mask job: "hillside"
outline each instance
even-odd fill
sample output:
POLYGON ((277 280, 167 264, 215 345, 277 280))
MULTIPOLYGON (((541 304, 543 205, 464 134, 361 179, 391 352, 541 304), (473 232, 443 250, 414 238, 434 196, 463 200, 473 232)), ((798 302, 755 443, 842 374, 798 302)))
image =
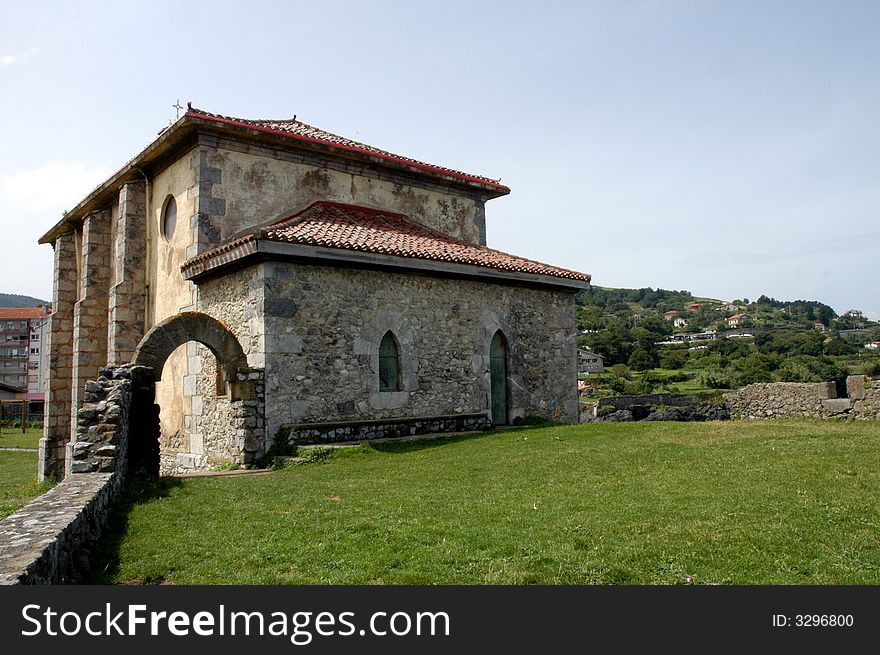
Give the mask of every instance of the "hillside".
POLYGON ((48 301, 28 296, 16 294, 0 293, 0 307, 11 308, 38 307, 38 306, 51 304, 48 301))
POLYGON ((857 309, 838 315, 830 306, 815 300, 780 301, 763 295, 753 302, 746 298, 729 301, 694 297, 690 292, 658 289, 619 289, 594 287, 577 294, 578 346, 602 355, 606 369, 614 368, 613 378, 591 377, 591 392, 601 392, 604 387, 616 393, 646 393, 658 389, 690 392, 738 387, 753 382, 813 382, 834 380, 851 373, 880 374, 880 352, 872 342, 880 342, 880 323, 867 320, 857 309))

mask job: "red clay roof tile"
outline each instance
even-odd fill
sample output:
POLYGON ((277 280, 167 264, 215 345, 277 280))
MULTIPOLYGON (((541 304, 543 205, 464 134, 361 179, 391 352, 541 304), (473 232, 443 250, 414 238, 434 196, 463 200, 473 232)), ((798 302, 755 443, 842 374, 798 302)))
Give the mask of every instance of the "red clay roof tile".
POLYGON ((193 108, 190 104, 185 115, 211 120, 227 124, 243 126, 283 135, 300 140, 318 142, 408 165, 421 169, 487 185, 494 187, 503 194, 509 193, 510 189, 498 181, 487 177, 466 173, 399 155, 328 132, 294 119, 245 119, 220 115, 193 108))
POLYGON ((18 319, 22 320, 40 318, 46 318, 50 315, 43 311, 42 307, 26 308, 0 308, 0 319, 18 319))

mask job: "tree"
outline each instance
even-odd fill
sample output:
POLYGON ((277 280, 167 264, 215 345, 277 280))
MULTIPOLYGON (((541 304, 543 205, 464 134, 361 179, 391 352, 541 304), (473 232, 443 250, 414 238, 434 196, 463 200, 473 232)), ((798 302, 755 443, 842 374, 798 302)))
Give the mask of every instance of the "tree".
POLYGON ((854 346, 840 337, 835 337, 829 342, 823 345, 823 350, 825 355, 833 356, 850 355, 855 354, 859 350, 854 346))
POLYGON ((645 371, 655 367, 657 363, 651 353, 641 347, 637 347, 630 356, 628 364, 631 369, 638 371, 645 371))
POLYGON ((668 349, 660 352, 659 356, 660 366, 667 369, 679 369, 683 367, 688 360, 688 351, 680 349, 668 349))

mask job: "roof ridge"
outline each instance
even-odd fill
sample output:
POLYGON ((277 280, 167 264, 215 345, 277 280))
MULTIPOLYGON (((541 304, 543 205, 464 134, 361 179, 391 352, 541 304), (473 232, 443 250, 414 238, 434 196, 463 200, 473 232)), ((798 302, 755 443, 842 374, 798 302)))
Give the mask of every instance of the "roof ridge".
POLYGON ((304 141, 314 142, 377 157, 400 164, 411 166, 426 171, 448 175, 464 180, 494 187, 504 196, 511 190, 499 181, 488 177, 464 172, 391 152, 323 129, 295 119, 249 119, 223 115, 196 108, 188 102, 185 117, 199 117, 230 124, 235 124, 304 141))

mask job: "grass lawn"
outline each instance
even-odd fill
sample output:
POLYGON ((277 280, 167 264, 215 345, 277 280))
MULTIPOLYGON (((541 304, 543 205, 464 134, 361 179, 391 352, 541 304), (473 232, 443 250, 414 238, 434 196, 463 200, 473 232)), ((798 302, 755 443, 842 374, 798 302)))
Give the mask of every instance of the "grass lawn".
POLYGON ((4 518, 12 513, 32 499, 50 488, 52 484, 37 484, 37 452, 27 452, 0 451, 0 519, 4 518))
POLYGON ((105 542, 96 582, 134 582, 298 584, 314 583, 393 584, 681 584, 880 584, 880 429, 875 422, 766 421, 762 422, 594 424, 491 433, 475 437, 419 443, 379 444, 338 451, 324 463, 293 466, 266 476, 172 479, 131 494, 131 507, 105 542))
POLYGON ((0 430, 0 448, 28 448, 37 449, 39 445, 39 440, 42 436, 42 428, 28 428, 26 432, 22 433, 21 428, 13 428, 5 427, 0 430))

